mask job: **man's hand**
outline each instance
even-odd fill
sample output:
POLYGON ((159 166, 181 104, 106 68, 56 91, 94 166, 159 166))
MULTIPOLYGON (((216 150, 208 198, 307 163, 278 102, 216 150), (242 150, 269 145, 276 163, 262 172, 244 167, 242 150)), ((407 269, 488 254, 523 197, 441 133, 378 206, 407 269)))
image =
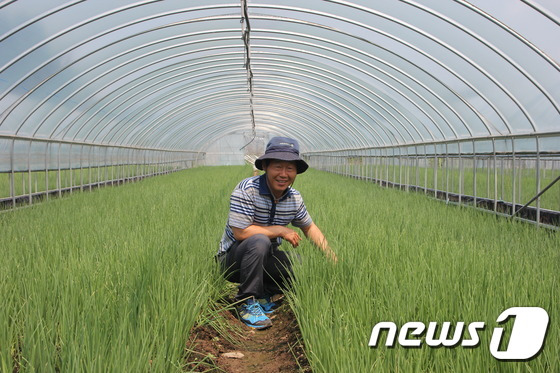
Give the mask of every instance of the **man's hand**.
POLYGON ((278 237, 282 238, 289 242, 293 247, 297 247, 302 239, 299 234, 295 231, 289 228, 282 226, 262 226, 252 225, 244 229, 232 227, 235 239, 241 241, 246 239, 253 235, 258 234, 264 234, 271 239, 278 237))
POLYGON ((335 263, 337 263, 338 259, 334 251, 330 248, 326 239, 321 231, 315 224, 316 223, 312 223, 308 226, 301 229, 307 237, 319 248, 323 251, 326 256, 335 263))
POLYGON ((329 247, 326 248, 322 250, 324 251, 324 252, 327 257, 328 258, 334 263, 336 264, 338 261, 338 259, 334 251, 329 247))
POLYGON ((297 232, 289 228, 285 228, 285 230, 282 235, 282 238, 290 243, 294 248, 297 247, 302 239, 297 232))

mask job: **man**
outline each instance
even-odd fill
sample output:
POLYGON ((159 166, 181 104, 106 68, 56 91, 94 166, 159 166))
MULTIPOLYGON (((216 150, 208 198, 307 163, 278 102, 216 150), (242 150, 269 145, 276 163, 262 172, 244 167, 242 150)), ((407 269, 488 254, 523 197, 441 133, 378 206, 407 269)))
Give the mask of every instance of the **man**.
POLYGON ((230 211, 217 256, 228 280, 240 283, 235 300, 244 302, 238 307, 239 317, 246 325, 260 329, 272 326, 271 320, 265 315, 272 312, 275 305, 272 301, 271 296, 280 292, 292 276, 290 260, 286 252, 277 249, 282 240, 286 240, 294 247, 298 247, 301 237, 295 230, 287 227, 289 223, 302 230, 304 234, 332 260, 336 263, 337 259, 320 230, 313 222, 298 191, 292 188, 296 175, 305 172, 308 167, 307 163, 300 158, 298 141, 285 137, 273 137, 267 145, 265 154, 255 161, 256 168, 265 171, 264 175, 250 177, 240 182, 233 191, 230 200, 230 211))

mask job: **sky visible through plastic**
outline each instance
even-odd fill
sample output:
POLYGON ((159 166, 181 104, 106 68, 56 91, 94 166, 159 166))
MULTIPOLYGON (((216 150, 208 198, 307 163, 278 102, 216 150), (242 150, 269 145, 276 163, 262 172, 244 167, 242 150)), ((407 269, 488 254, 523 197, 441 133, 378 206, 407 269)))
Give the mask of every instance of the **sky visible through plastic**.
MULTIPOLYGON (((431 143, 445 140, 560 133, 560 2, 553 0, 446 1, 436 0, 412 1, 263 1, 248 1, 250 32, 250 65, 252 70, 256 129, 261 133, 296 137, 306 152, 431 143)), ((97 144, 134 148, 217 152, 225 144, 224 154, 238 151, 251 127, 245 49, 241 36, 241 5, 236 2, 208 1, 58 1, 20 0, 0 4, 0 160, 3 169, 14 140, 23 141, 36 138, 82 144, 97 144)))

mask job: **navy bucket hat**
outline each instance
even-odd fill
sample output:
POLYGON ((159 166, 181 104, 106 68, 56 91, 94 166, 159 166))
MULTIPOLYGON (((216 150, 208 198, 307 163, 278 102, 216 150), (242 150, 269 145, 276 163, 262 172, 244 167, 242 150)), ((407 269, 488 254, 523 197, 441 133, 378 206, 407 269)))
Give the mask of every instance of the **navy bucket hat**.
POLYGON ((268 159, 272 159, 286 161, 293 161, 296 163, 297 173, 299 174, 304 172, 308 169, 308 164, 304 160, 300 158, 299 147, 298 142, 294 139, 286 137, 273 137, 266 146, 265 154, 255 160, 255 167, 260 170, 263 170, 262 165, 262 161, 268 159))

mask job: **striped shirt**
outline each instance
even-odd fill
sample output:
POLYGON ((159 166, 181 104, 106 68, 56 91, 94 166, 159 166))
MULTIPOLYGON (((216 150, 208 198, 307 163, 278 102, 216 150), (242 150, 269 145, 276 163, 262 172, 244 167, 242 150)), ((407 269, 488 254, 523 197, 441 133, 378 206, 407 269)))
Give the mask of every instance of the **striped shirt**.
MULTIPOLYGON (((297 190, 289 187, 283 196, 275 203, 274 198, 268 187, 265 174, 259 176, 255 176, 242 180, 233 191, 230 198, 230 209, 227 224, 218 249, 218 254, 225 252, 232 246, 235 241, 232 227, 244 229, 252 225, 264 226, 277 225, 286 226, 291 223, 292 225, 300 228, 305 227, 311 224, 312 220, 306 208, 301 195, 297 190)), ((281 244, 281 238, 276 238, 277 243, 281 244)))

